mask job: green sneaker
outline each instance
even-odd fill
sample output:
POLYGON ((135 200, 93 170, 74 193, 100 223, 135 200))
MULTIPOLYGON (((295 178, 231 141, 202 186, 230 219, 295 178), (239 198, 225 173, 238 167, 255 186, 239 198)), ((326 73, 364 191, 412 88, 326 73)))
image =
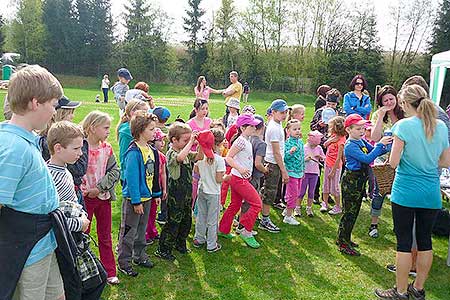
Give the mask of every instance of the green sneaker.
POLYGON ((253 236, 249 237, 246 237, 241 234, 242 235, 239 235, 242 240, 250 247, 256 249, 260 247, 261 246, 256 240, 253 236))
POLYGON ((222 237, 227 239, 231 239, 235 236, 234 235, 230 233, 226 234, 219 231, 218 234, 219 237, 222 237))

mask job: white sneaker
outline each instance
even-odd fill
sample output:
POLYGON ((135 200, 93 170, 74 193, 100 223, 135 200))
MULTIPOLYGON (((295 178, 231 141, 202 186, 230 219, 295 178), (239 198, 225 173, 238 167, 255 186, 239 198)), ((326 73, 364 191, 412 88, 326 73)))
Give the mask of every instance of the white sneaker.
POLYGON ((283 220, 283 224, 284 223, 291 225, 297 225, 301 224, 293 217, 291 216, 285 216, 283 220))
POLYGON ((307 207, 306 209, 306 213, 308 217, 313 217, 314 215, 314 214, 311 207, 307 207))
POLYGON ((282 212, 282 215, 283 217, 287 215, 287 210, 285 207, 282 212))
POLYGON ((297 206, 298 207, 295 207, 293 214, 294 212, 294 216, 299 217, 303 216, 302 215, 301 211, 301 207, 297 206))
POLYGON ((327 212, 328 210, 328 205, 324 202, 322 202, 321 205, 320 212, 327 212))

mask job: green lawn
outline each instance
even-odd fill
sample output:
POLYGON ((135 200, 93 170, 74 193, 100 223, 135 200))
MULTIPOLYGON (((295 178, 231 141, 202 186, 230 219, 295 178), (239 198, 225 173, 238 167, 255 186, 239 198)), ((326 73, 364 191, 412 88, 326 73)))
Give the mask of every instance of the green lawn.
MULTIPOLYGON (((339 217, 320 214, 315 206, 316 217, 312 218, 301 217, 301 226, 294 227, 283 224, 280 211, 273 211, 271 218, 283 229, 279 235, 260 231, 256 238, 263 244, 260 249, 254 250, 247 247, 238 239, 231 240, 220 240, 223 246, 222 250, 212 254, 196 249, 189 255, 177 255, 178 260, 174 263, 159 260, 152 255, 157 245, 151 245, 148 249, 151 258, 156 264, 152 270, 137 269, 140 273, 137 278, 128 278, 119 274, 122 283, 118 286, 107 287, 104 292, 103 299, 279 299, 374 299, 373 289, 377 287, 388 288, 394 284, 396 276, 385 269, 386 264, 394 262, 395 256, 395 238, 392 228, 390 205, 386 200, 380 224, 380 239, 371 239, 367 234, 370 206, 368 202, 364 203, 354 231, 354 240, 360 244, 362 257, 350 257, 340 254, 334 244, 339 217)), ((91 79, 62 77, 66 94, 71 99, 83 101, 83 105, 76 110, 75 122, 79 122, 91 110, 98 109, 109 113, 114 119, 114 125, 118 122, 118 110, 115 103, 94 103, 95 95, 101 92, 95 89, 97 82, 91 79)), ((448 238, 433 238, 435 252, 433 266, 426 286, 428 299, 450 299, 450 268, 445 265, 447 252, 448 238)), ((152 85, 151 93, 156 100, 157 105, 165 105, 170 109, 174 117, 180 114, 185 120, 192 107, 193 100, 190 87, 174 87, 163 85, 152 85)), ((309 122, 312 117, 314 97, 310 95, 286 94, 256 92, 249 95, 249 100, 257 109, 258 113, 263 114, 271 101, 277 97, 285 98, 290 104, 301 103, 307 107, 303 133, 308 133, 309 122)), ((212 118, 220 118, 224 112, 223 98, 213 96, 210 107, 212 118)), ((120 221, 120 201, 113 202, 113 232, 114 246, 117 242, 117 233, 120 221)), ((114 127, 109 138, 117 153, 118 149, 114 127)), ((0 92, 0 102, 2 105, 4 92, 0 92)), ((192 235, 188 241, 190 246, 192 235)))

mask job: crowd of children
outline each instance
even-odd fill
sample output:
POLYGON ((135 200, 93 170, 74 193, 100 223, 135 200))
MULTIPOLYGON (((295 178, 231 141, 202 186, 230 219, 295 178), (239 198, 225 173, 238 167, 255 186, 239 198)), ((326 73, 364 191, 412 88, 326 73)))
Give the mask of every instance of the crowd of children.
MULTIPOLYGON (((191 230, 194 208, 195 228, 192 244, 195 248, 205 247, 210 254, 222 249, 217 237, 231 239, 235 237, 231 229, 251 248, 258 248, 262 245, 256 239, 255 224, 259 221, 258 228, 273 233, 278 233, 282 230, 271 221, 270 211, 277 199, 284 198, 283 223, 290 225, 300 225, 296 217, 302 216, 302 204, 306 195, 306 216, 314 217, 313 202, 318 199, 315 193, 323 168, 322 200, 319 211, 335 215, 342 214, 338 228, 336 243, 342 253, 354 256, 360 255, 357 244, 350 237, 364 197, 370 173, 370 165, 377 157, 387 153, 393 138, 389 136, 380 137, 378 144, 371 141, 367 132, 367 120, 356 113, 343 117, 336 107, 341 97, 339 91, 328 87, 320 88, 320 99, 326 106, 316 111, 304 145, 301 125, 305 115, 305 106, 298 104, 289 107, 284 99, 273 100, 267 111, 267 124, 252 106, 246 106, 241 110, 239 97, 229 97, 226 102, 227 112, 222 121, 209 119, 209 102, 205 99, 196 98, 189 122, 178 119, 170 125, 166 124, 171 112, 165 107, 149 105, 145 100, 124 98, 132 76, 127 69, 118 69, 119 82, 112 86, 121 114, 116 137, 119 144, 119 164, 107 139, 110 133, 111 116, 99 111, 92 111, 83 119, 81 127, 71 123, 74 111, 80 104, 62 96, 62 89, 57 80, 43 68, 30 66, 16 73, 11 81, 9 94, 13 117, 10 123, 0 124, 2 138, 16 138, 23 148, 15 153, 7 147, 1 152, 1 160, 18 161, 18 169, 28 169, 13 176, 2 169, 0 173, 10 184, 7 189, 3 183, 0 189, 1 200, 0 205, 26 212, 48 213, 59 204, 67 217, 69 230, 75 233, 90 232, 90 223, 95 215, 100 258, 105 274, 105 280, 84 293, 100 296, 105 283, 118 284, 117 269, 130 277, 139 275, 133 265, 152 269, 153 263, 146 251, 146 246, 158 240, 155 256, 170 261, 176 260, 173 249, 184 255, 190 252, 187 241, 191 230), (24 194, 17 198, 10 187, 17 186, 17 190, 24 191, 21 179, 34 168, 41 181, 50 178, 43 169, 44 160, 36 155, 38 146, 32 139, 32 131, 42 130, 40 142, 42 153, 55 185, 43 181, 40 192, 36 183, 28 196, 24 194), (111 236, 112 222, 111 201, 116 200, 115 186, 120 181, 122 191, 122 208, 116 260, 111 236), (20 89, 31 80, 46 77, 26 96, 16 93, 15 89, 20 89), (32 212, 33 205, 19 200, 30 198, 47 204, 32 212), (160 234, 156 226, 158 206, 163 224, 160 234), (326 108, 335 113, 329 120, 324 115, 326 108), (45 201, 38 198, 41 193, 49 194, 45 201), (231 188, 231 199, 227 206, 226 199, 231 188), (330 195, 336 205, 330 208, 330 195)), ((51 228, 25 256, 22 276, 13 277, 18 288, 6 291, 10 293, 28 293, 33 296, 36 291, 20 291, 20 282, 37 275, 29 266, 47 256, 46 267, 49 271, 48 285, 53 284, 52 294, 59 295, 63 292, 61 282, 52 254, 57 246, 51 228)))

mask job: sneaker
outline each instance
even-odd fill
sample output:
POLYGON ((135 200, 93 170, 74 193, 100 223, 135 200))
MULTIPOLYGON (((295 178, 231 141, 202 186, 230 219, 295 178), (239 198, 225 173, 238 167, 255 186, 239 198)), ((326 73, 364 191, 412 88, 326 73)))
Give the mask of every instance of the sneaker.
POLYGON ((234 235, 230 233, 226 234, 219 231, 218 234, 219 237, 224 237, 222 238, 230 239, 234 238, 234 235))
POLYGON ((176 258, 172 253, 160 251, 159 249, 154 252, 154 255, 162 259, 164 259, 170 261, 174 261, 176 258))
POLYGON ((294 210, 293 214, 295 218, 296 217, 301 217, 302 215, 301 211, 301 207, 295 207, 294 210))
POLYGON ((390 289, 386 290, 375 289, 375 294, 379 299, 394 300, 407 300, 409 299, 408 294, 404 294, 404 295, 398 293, 397 289, 395 287, 390 289))
POLYGON ((313 204, 320 205, 320 201, 317 199, 313 199, 313 204))
MULTIPOLYGON (((388 264, 386 267, 389 272, 396 273, 396 265, 392 264, 388 264)), ((410 270, 409 272, 409 276, 416 277, 417 275, 417 274, 416 270, 410 270)))
POLYGON ((349 245, 342 243, 340 243, 339 247, 339 251, 344 254, 346 254, 352 256, 359 256, 361 255, 360 252, 355 249, 349 245))
MULTIPOLYGON (((242 232, 245 228, 244 227, 240 228, 238 226, 235 230, 235 231, 237 234, 241 234, 242 232)), ((251 231, 252 235, 257 235, 258 233, 257 231, 253 230, 251 231)))
POLYGON ((334 205, 332 209, 328 211, 328 214, 333 215, 337 215, 342 213, 342 209, 339 207, 335 206, 334 205))
POLYGON ((148 259, 144 259, 146 260, 140 261, 133 260, 133 263, 139 266, 147 268, 151 268, 155 265, 148 259))
POLYGON ((328 203, 331 204, 335 204, 335 202, 332 196, 330 195, 328 199, 328 203))
POLYGON ((299 225, 300 223, 292 216, 285 216, 283 220, 283 224, 284 223, 291 225, 299 225))
POLYGON ((312 207, 307 207, 306 209, 306 213, 308 217, 313 217, 314 215, 313 210, 312 212, 312 207))
POLYGON ((161 217, 162 218, 158 217, 156 221, 158 224, 162 225, 166 224, 167 220, 166 219, 161 217))
POLYGON ((282 202, 280 202, 272 205, 274 206, 272 207, 282 210, 286 208, 286 205, 282 202))
POLYGON ((181 254, 188 254, 192 252, 193 251, 188 248, 184 246, 185 247, 175 247, 175 251, 176 250, 181 254))
POLYGON ((148 246, 154 243, 154 239, 152 238, 148 238, 150 239, 146 239, 146 245, 148 246))
POLYGON ((129 276, 134 277, 138 276, 139 273, 136 271, 130 266, 123 268, 119 266, 118 267, 119 271, 120 271, 126 275, 129 276))
POLYGON ((221 250, 222 246, 220 245, 222 244, 216 243, 216 247, 212 249, 208 249, 206 250, 210 253, 213 253, 218 251, 221 250))
POLYGON ((114 276, 112 277, 108 277, 107 280, 107 284, 112 285, 118 285, 120 283, 120 279, 119 281, 118 277, 114 276))
POLYGON ((239 220, 235 218, 234 220, 233 218, 233 222, 232 226, 234 227, 238 227, 239 225, 239 220))
POLYGON ((368 235, 373 238, 378 238, 379 236, 377 225, 371 225, 369 228, 368 235))
POLYGON ((320 212, 324 213, 328 211, 328 205, 324 202, 322 202, 321 205, 320 212))
POLYGON ((413 282, 409 284, 407 290, 409 297, 410 300, 425 300, 425 290, 417 290, 414 286, 414 282, 413 282))
POLYGON ((260 245, 253 236, 247 237, 243 235, 240 235, 240 238, 250 247, 256 249, 260 247, 260 245))
MULTIPOLYGON (((350 241, 350 246, 353 248, 359 248, 359 244, 356 243, 352 241, 350 241)), ((340 242, 338 240, 334 243, 338 246, 340 245, 340 242)))
POLYGON ((287 208, 283 209, 282 214, 282 215, 284 218, 287 214, 287 209, 285 209, 287 208))
POLYGON ((206 244, 204 243, 199 242, 197 239, 194 239, 192 244, 194 244, 192 245, 196 248, 200 248, 204 246, 206 244))
POLYGON ((272 233, 278 233, 281 231, 279 227, 278 228, 275 224, 271 223, 273 222, 269 219, 265 221, 263 220, 260 222, 258 228, 265 230, 272 233))

